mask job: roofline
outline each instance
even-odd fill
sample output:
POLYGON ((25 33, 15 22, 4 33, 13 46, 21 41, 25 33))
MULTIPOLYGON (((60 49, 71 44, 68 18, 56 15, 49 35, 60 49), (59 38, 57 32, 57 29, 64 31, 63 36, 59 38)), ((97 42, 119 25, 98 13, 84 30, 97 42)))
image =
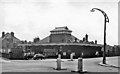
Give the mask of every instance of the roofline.
POLYGON ((86 46, 97 46, 102 47, 104 45, 98 44, 89 44, 77 43, 43 43, 39 44, 20 44, 17 46, 41 46, 39 45, 44 46, 49 46, 47 45, 51 46, 58 45, 58 46, 62 45, 66 46, 64 45, 73 45, 86 46))
POLYGON ((52 30, 49 32, 56 32, 63 31, 67 31, 72 32, 72 30, 61 30, 55 31, 57 30, 52 30))

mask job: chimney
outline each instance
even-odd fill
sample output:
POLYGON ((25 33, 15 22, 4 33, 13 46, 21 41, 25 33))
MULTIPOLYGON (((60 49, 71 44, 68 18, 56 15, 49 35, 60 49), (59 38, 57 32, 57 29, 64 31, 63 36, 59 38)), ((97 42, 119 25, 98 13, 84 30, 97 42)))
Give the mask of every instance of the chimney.
POLYGON ((14 37, 14 32, 11 32, 11 36, 14 37))
POLYGON ((95 40, 95 44, 97 44, 97 40, 95 40))
POLYGON ((88 35, 86 33, 85 37, 85 41, 88 42, 88 35))
POLYGON ((77 38, 75 38, 75 42, 77 42, 77 38))
POLYGON ((85 37, 83 37, 83 43, 85 41, 85 37))
POLYGON ((5 35, 5 32, 2 32, 2 39, 5 35))

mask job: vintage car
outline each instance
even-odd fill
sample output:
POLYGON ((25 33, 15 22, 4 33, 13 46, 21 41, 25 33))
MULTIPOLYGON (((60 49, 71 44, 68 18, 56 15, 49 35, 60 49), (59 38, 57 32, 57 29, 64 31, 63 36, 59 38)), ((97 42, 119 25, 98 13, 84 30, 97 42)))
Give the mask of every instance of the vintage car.
POLYGON ((24 59, 27 60, 32 59, 34 55, 35 54, 28 53, 24 53, 24 59))
POLYGON ((33 60, 37 60, 41 59, 41 60, 46 58, 46 56, 42 54, 36 54, 33 56, 33 60))

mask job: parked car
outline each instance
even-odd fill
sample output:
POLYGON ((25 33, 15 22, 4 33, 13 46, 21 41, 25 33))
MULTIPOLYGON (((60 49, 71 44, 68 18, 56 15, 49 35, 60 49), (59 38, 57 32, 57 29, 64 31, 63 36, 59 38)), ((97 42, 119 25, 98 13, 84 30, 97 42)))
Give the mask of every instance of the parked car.
POLYGON ((24 53, 24 59, 27 60, 32 59, 34 55, 35 54, 28 53, 24 53))
POLYGON ((35 54, 33 57, 34 60, 38 60, 41 59, 41 60, 46 58, 45 55, 41 54, 35 54))

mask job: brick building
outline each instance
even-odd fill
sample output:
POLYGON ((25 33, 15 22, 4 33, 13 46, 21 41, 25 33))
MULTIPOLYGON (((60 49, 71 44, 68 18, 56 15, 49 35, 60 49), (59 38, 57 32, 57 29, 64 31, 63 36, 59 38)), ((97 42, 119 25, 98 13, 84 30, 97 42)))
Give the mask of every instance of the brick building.
MULTIPOLYGON (((9 33, 2 32, 2 37, 0 37, 0 49, 2 53, 8 53, 10 49, 11 50, 13 54, 12 54, 11 58, 17 59, 21 59, 24 58, 24 53, 29 52, 27 51, 31 52, 44 54, 50 57, 54 57, 54 58, 58 57, 58 54, 61 54, 62 56, 62 58, 70 58, 70 54, 73 53, 74 53, 74 58, 77 58, 82 56, 83 57, 89 57, 102 56, 103 52, 103 45, 99 44, 97 44, 97 40, 93 41, 89 41, 89 36, 87 34, 81 39, 78 38, 72 35, 72 31, 68 29, 68 27, 64 26, 66 27, 57 27, 49 32, 51 33, 51 34, 43 39, 41 40, 37 38, 32 42, 28 43, 25 41, 26 42, 22 41, 21 41, 17 38, 15 36, 13 32, 9 33), (97 56, 96 54, 97 52, 97 56), (22 47, 24 48, 21 48, 22 47)), ((119 46, 114 46, 114 47, 107 45, 106 48, 106 52, 107 56, 119 55, 118 50, 119 52, 119 46)), ((9 55, 8 56, 9 58, 9 55)))
POLYGON ((82 56, 87 57, 91 57, 95 56, 96 52, 99 52, 101 55, 101 51, 102 45, 98 44, 97 43, 96 39, 94 43, 94 41, 90 41, 89 42, 88 37, 87 33, 84 38, 83 36, 83 40, 82 38, 81 40, 71 34, 73 32, 67 28, 69 27, 64 26, 66 27, 57 27, 49 32, 51 33, 51 34, 43 39, 36 43, 28 44, 22 44, 19 46, 23 46, 27 49, 29 49, 33 52, 38 53, 43 53, 48 55, 49 56, 58 56, 56 55, 60 52, 62 56, 62 57, 67 58, 69 58, 71 53, 74 53, 75 55, 75 57, 77 57, 81 56, 81 53, 85 54, 82 56))
POLYGON ((8 53, 12 48, 16 48, 17 46, 21 41, 17 38, 15 37, 14 32, 4 34, 6 33, 4 32, 2 32, 2 36, 0 38, 0 48, 3 54, 4 53, 8 53))
POLYGON ((57 27, 49 32, 51 33, 51 34, 45 38, 39 41, 39 43, 82 43, 93 44, 97 44, 97 40, 94 41, 96 42, 92 41, 88 41, 88 36, 86 33, 85 38, 84 36, 82 40, 81 40, 71 34, 72 32, 73 31, 69 30, 67 26, 63 27, 57 27))
POLYGON ((72 31, 70 30, 66 27, 56 27, 56 28, 50 31, 51 32, 50 36, 47 37, 41 40, 40 43, 68 43, 75 42, 76 40, 76 43, 78 39, 79 41, 79 39, 72 35, 71 34, 72 31))

